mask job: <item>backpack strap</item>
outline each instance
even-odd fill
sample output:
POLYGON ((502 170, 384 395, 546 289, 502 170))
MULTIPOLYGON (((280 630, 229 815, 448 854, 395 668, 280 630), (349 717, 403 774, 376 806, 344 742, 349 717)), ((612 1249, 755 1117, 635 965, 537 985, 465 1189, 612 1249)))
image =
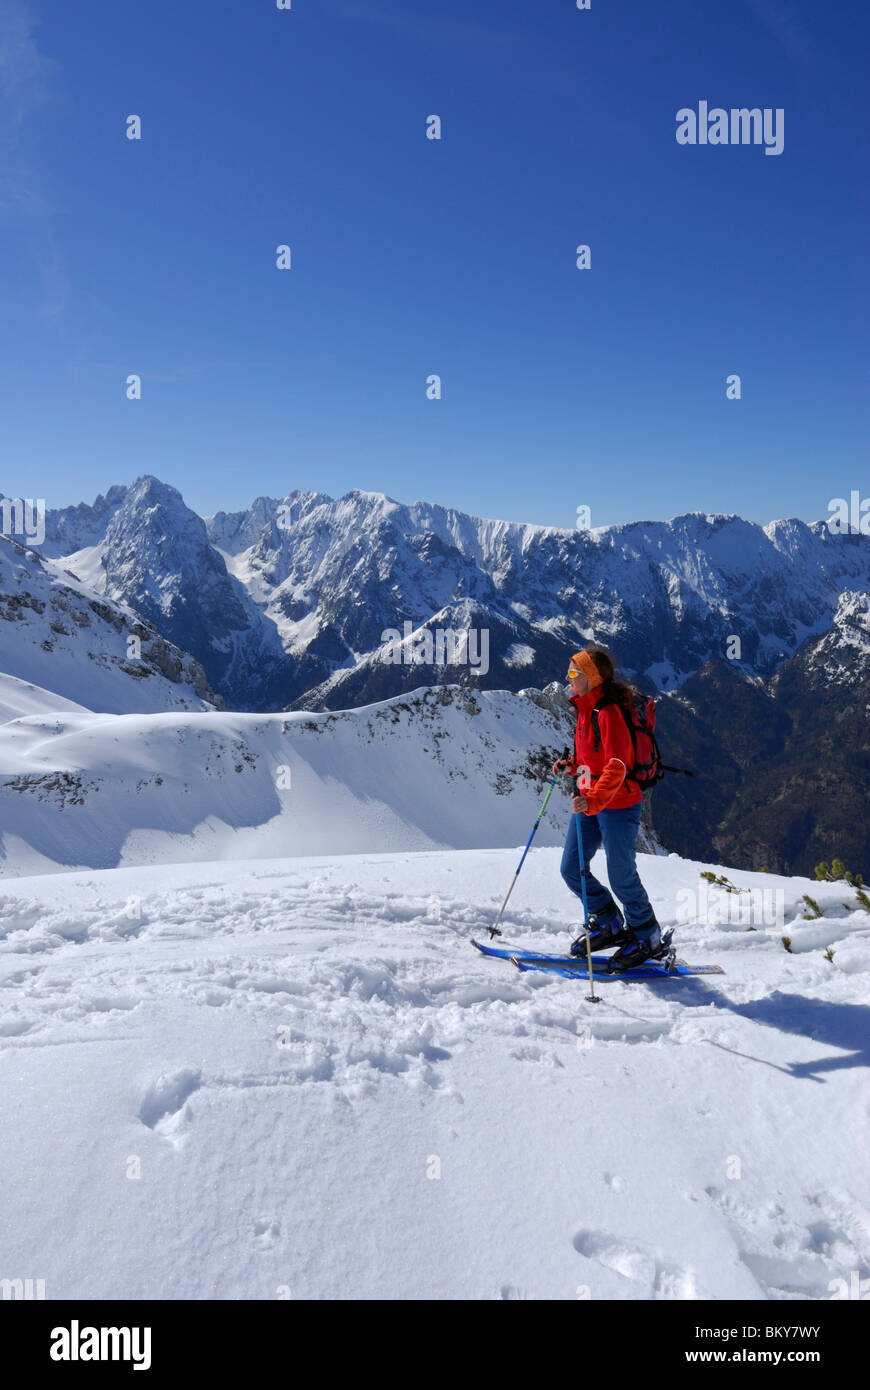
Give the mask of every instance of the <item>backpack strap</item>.
POLYGON ((601 737, 599 721, 599 710, 616 702, 611 698, 604 696, 593 706, 590 714, 590 718, 593 734, 593 749, 597 752, 601 745, 601 737))

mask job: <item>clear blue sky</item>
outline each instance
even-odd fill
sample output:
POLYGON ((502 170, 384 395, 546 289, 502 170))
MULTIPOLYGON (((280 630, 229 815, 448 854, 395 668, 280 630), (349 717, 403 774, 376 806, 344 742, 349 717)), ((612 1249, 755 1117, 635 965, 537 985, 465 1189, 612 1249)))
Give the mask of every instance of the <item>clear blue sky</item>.
POLYGON ((569 0, 298 0, 284 13, 270 0, 86 0, 0 0, 0 304, 0 479, 8 495, 44 496, 50 506, 78 501, 149 471, 176 485, 202 514, 297 488, 382 490, 405 502, 421 498, 490 516, 572 527, 579 503, 592 507, 592 524, 667 517, 686 510, 737 512, 752 519, 826 516, 828 499, 868 485, 867 64, 870 12, 864 0, 660 0, 595 0, 582 12, 569 0), (785 149, 776 157, 757 147, 680 147, 675 139, 677 109, 712 105, 785 108, 785 149), (125 400, 125 378, 142 374, 143 401, 125 400), (592 245, 592 271, 575 270, 574 247, 592 245), (743 400, 725 400, 727 374, 742 375, 743 400), (443 376, 444 400, 425 399, 428 374, 443 376), (124 138, 129 113, 143 118, 142 142, 124 138), (425 139, 426 116, 442 116, 442 142, 425 139), (275 248, 288 242, 293 270, 275 269, 275 248))

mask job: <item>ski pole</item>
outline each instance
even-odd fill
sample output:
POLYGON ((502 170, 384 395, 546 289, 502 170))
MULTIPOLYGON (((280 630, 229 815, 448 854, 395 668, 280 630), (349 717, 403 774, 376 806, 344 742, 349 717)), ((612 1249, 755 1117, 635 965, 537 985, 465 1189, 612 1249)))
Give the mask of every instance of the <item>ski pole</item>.
MULTIPOLYGON (((501 934, 499 925, 512 892, 538 827, 542 819, 558 778, 558 774, 555 774, 552 779, 517 868, 494 926, 490 928, 490 939, 501 934)), ((569 751, 567 747, 563 750, 562 761, 568 761, 569 751)))
POLYGON ((575 821, 577 838, 582 897, 584 913, 588 969, 590 985, 590 994, 586 997, 588 1002, 600 1002, 600 997, 595 995, 592 962, 586 882, 587 872, 584 855, 582 839, 581 822, 582 811, 575 814, 575 821))

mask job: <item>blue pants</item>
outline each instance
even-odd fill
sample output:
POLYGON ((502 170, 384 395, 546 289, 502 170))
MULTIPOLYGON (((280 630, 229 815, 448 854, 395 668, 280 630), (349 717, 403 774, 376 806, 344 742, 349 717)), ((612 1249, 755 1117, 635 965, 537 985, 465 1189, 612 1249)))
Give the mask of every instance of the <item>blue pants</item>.
MULTIPOLYGON (((641 802, 633 806, 615 810, 605 809, 593 816, 572 814, 561 864, 561 874, 569 889, 578 896, 582 897, 577 840, 576 821, 580 821, 585 864, 588 871, 594 854, 603 843, 611 891, 622 905, 626 922, 633 927, 641 926, 655 915, 636 868, 636 843, 641 815, 641 802)), ((611 893, 591 873, 587 873, 587 903, 590 914, 602 910, 612 902, 611 893)))

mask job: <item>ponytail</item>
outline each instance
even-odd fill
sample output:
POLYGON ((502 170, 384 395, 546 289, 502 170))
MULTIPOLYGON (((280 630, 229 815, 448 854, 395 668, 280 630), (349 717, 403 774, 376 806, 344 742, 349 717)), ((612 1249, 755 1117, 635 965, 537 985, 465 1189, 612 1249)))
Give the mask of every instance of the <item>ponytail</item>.
POLYGON ((603 648, 591 646, 585 649, 603 678, 600 688, 601 698, 618 704, 627 711, 631 710, 637 692, 630 684, 615 678, 615 666, 612 656, 603 648))

